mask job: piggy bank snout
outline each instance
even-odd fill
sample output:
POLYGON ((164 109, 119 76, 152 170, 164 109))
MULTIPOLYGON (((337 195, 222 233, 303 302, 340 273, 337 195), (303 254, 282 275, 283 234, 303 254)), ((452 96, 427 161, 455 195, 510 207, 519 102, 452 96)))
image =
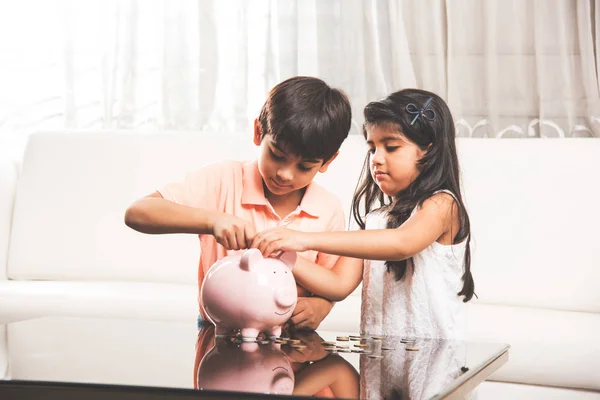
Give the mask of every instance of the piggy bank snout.
POLYGON ((275 291, 275 300, 278 305, 284 307, 290 307, 296 302, 297 298, 297 294, 296 287, 292 287, 290 288, 280 288, 275 291))

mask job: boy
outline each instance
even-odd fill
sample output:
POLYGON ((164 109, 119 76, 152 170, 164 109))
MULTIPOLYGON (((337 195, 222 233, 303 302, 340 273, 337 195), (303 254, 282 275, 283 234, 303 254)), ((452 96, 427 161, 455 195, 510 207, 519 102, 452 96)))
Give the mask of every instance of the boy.
MULTIPOLYGON (((312 181, 317 172, 324 173, 337 154, 350 129, 351 109, 346 94, 330 87, 320 79, 309 77, 294 77, 278 84, 271 90, 258 118, 254 123, 254 143, 261 148, 258 160, 253 162, 224 162, 207 165, 195 172, 188 174, 183 182, 169 184, 160 190, 133 203, 126 211, 125 222, 131 229, 150 234, 179 233, 199 234, 201 253, 198 275, 199 289, 208 270, 218 259, 227 255, 227 250, 248 249, 256 232, 272 227, 283 226, 302 231, 345 230, 344 213, 337 198, 312 181)), ((312 296, 302 288, 298 288, 299 299, 290 321, 296 328, 316 329, 334 305, 326 299, 312 296)), ((305 262, 312 262, 326 268, 332 268, 339 257, 326 254, 309 251, 300 254, 305 262)))

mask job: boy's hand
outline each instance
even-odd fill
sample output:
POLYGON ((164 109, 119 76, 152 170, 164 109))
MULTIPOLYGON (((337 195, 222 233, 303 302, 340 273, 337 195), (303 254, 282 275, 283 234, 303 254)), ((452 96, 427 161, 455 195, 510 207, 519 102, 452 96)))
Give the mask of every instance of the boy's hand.
POLYGON ((333 306, 331 302, 326 299, 318 297, 299 297, 292 315, 291 321, 296 329, 305 329, 316 330, 325 317, 329 314, 333 306))
POLYGON ((275 228, 271 229, 265 230, 257 234, 252 242, 250 247, 259 249, 265 258, 274 253, 282 251, 291 251, 302 252, 309 249, 310 237, 310 233, 296 231, 284 228, 275 228))
POLYGON ((215 220, 213 224, 212 233, 218 243, 220 244, 228 250, 237 250, 249 248, 256 234, 253 224, 241 218, 227 214, 220 214, 215 220))

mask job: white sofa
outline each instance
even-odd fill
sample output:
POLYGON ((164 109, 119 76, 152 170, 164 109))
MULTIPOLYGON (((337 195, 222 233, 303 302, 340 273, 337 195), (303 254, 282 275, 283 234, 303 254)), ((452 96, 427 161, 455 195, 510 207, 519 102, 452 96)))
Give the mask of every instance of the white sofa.
MULTIPOLYGON (((32 135, 17 178, 17 165, 6 157, 0 158, 0 323, 46 315, 75 315, 194 321, 197 313, 196 298, 197 238, 190 235, 153 236, 140 234, 125 227, 122 214, 131 202, 207 162, 223 159, 253 159, 257 154, 249 132, 230 136, 194 132, 149 134, 113 131, 97 132, 45 132, 32 135)), ((474 239, 473 268, 478 298, 469 304, 469 338, 476 340, 511 343, 510 361, 479 388, 480 398, 600 398, 600 253, 596 249, 600 219, 600 139, 529 140, 525 139, 459 139, 465 197, 471 220, 474 239)), ((338 195, 348 210, 365 151, 362 137, 351 136, 344 144, 339 157, 318 181, 338 195)), ((360 290, 336 306, 321 327, 330 330, 358 332, 360 308, 360 290)), ((5 332, 0 330, 0 376, 6 363, 5 332)))

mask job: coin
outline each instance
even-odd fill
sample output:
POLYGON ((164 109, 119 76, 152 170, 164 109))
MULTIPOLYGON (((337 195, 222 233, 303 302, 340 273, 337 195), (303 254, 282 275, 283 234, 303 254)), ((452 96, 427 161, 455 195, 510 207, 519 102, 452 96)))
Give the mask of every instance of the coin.
POLYGON ((339 341, 349 341, 349 337, 347 336, 338 336, 337 339, 339 341))
POLYGON ((406 347, 405 350, 408 351, 419 351, 419 349, 417 348, 406 347))

